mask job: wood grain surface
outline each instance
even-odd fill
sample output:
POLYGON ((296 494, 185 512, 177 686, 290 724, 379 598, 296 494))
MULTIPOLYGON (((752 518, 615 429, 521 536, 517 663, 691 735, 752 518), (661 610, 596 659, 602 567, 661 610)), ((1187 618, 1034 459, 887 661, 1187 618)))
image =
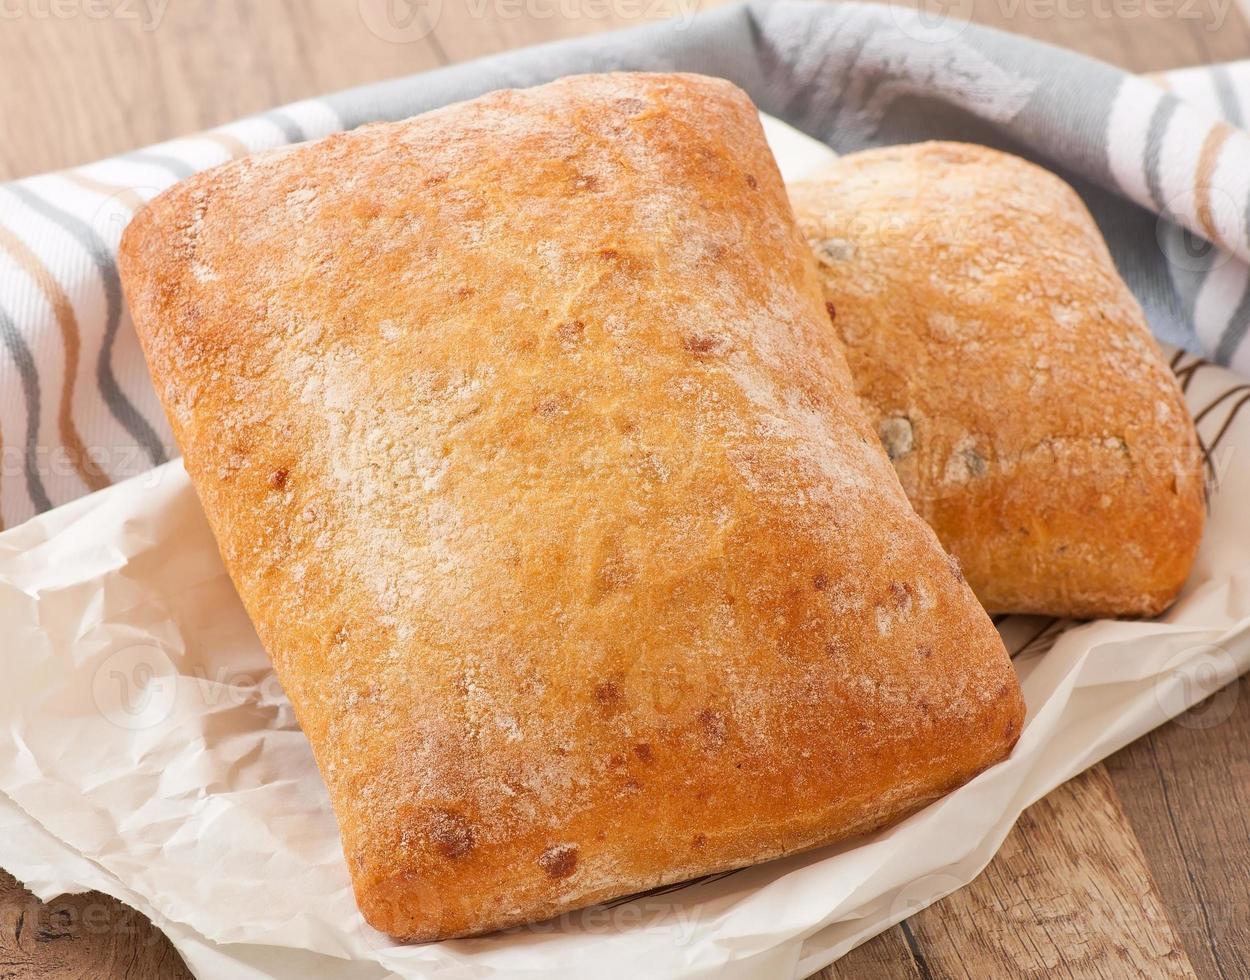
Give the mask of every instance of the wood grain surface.
POLYGON ((1099 765, 1058 789, 1026 811, 992 863, 972 887, 965 888, 911 918, 899 932, 908 955, 891 954, 896 971, 866 968, 891 946, 889 934, 854 950, 826 972, 828 977, 851 978, 877 973, 926 976, 1006 977, 1035 972, 1114 977, 1140 976, 1189 977, 1196 975, 1153 881, 1143 852, 1129 826, 1107 770, 1099 765))
MULTIPOLYGON (((1245 678, 1062 787, 1028 810, 981 878, 865 944, 817 977, 918 978, 1028 976, 1250 978, 1250 679, 1245 678)), ((223 122, 291 100, 556 38, 580 35, 717 5, 719 0, 651 0, 623 3, 574 0, 153 0, 91 4, 81 0, 4 0, 0 33, 0 180, 72 165, 223 122)), ((1080 51, 1141 73, 1250 56, 1250 28, 1231 0, 924 0, 943 10, 1080 51)), ((151 980, 190 976, 169 943, 137 913, 96 892, 40 903, 14 879, 0 871, 0 978, 85 978, 151 980)))

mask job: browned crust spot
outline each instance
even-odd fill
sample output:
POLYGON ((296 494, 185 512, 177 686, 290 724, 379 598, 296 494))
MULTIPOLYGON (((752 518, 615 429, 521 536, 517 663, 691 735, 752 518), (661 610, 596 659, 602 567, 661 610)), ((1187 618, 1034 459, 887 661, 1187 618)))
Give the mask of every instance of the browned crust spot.
POLYGON ((567 844, 561 844, 550 847, 539 856, 538 864, 549 878, 556 879, 563 879, 572 875, 578 864, 578 849, 575 845, 567 844))

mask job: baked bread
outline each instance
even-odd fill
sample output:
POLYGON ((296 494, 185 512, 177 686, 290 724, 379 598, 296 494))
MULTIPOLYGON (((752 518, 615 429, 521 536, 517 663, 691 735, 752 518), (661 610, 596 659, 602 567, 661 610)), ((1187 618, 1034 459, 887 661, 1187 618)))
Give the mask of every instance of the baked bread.
POLYGON ((1021 694, 997 633, 930 530, 913 512, 861 411, 826 320, 817 277, 750 101, 729 83, 689 75, 623 75, 573 77, 231 164, 190 179, 154 201, 127 229, 120 254, 126 293, 161 397, 230 572, 311 743, 334 805, 359 903, 368 922, 394 936, 425 940, 482 932, 846 837, 888 823, 957 785, 1008 753, 1022 725, 1021 694))
POLYGON ((1185 583, 1199 543, 1205 510, 1201 452, 1182 395, 1086 208, 1072 189, 1056 176, 1019 158, 979 146, 934 142, 872 150, 843 157, 816 181, 789 186, 797 218, 817 257, 831 316, 860 396, 913 504, 959 561, 976 594, 991 612, 1033 613, 1083 618, 1159 614, 1185 583))

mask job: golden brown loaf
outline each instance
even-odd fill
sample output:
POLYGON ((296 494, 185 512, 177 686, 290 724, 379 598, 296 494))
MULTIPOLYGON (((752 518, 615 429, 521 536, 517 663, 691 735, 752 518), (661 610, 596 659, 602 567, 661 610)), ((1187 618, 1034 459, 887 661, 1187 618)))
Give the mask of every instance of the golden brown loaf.
POLYGON ((1194 429, 1177 385, 1084 204, 1063 180, 1025 161, 984 147, 925 142, 844 156, 814 181, 789 187, 797 218, 817 257, 831 314, 861 398, 913 504, 960 562, 974 591, 989 610, 1080 617, 1158 614, 1181 590, 1196 552, 1204 520, 1202 463, 1194 429))
POLYGON ((729 83, 684 75, 606 75, 493 94, 394 125, 375 126, 203 173, 159 197, 128 228, 121 251, 126 289, 150 367, 231 575, 294 705, 330 791, 360 906, 371 924, 396 936, 425 940, 490 930, 719 869, 745 865, 880 826, 942 794, 1008 753, 1022 725, 1021 694, 996 632, 930 530, 913 512, 861 411, 826 321, 817 277, 749 100, 729 83))

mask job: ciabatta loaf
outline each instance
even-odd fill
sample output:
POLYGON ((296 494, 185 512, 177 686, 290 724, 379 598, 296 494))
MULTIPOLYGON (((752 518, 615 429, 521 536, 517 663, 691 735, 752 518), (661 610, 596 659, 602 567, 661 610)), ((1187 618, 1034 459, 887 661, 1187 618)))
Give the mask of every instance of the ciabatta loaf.
POLYGON ((1022 726, 1021 694, 997 633, 929 528, 913 512, 857 400, 825 313, 818 280, 750 101, 732 85, 694 75, 601 75, 490 95, 394 125, 375 126, 210 171, 159 197, 127 229, 121 253, 126 290, 153 375, 228 568, 291 699, 329 788, 360 905, 369 923, 396 936, 425 940, 480 932, 835 840, 888 823, 959 784, 1008 753, 1022 726))
POLYGON ((843 156, 815 181, 790 185, 797 217, 817 257, 835 333, 844 346, 858 392, 913 504, 960 562, 975 592, 990 611, 1089 617, 1159 614, 1183 586, 1198 548, 1205 514, 1201 452, 1181 392, 1080 197, 1057 176, 1016 157, 981 146, 924 142, 843 156))

